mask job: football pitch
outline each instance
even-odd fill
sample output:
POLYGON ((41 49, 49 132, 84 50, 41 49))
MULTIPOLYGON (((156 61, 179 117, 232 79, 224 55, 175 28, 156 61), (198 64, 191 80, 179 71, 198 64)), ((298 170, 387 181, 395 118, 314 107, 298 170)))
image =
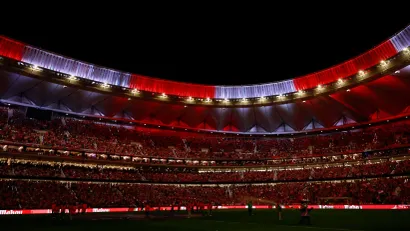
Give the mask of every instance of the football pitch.
POLYGON ((283 215, 283 220, 279 221, 275 211, 260 210, 256 210, 254 215, 250 217, 245 210, 235 211, 230 211, 214 211, 213 216, 209 217, 203 217, 199 215, 188 219, 183 212, 175 217, 168 217, 169 213, 161 212, 152 214, 152 219, 143 219, 143 214, 139 213, 117 214, 89 214, 75 217, 71 222, 67 220, 63 221, 54 220, 49 216, 8 216, 0 218, 1 225, 6 230, 24 230, 61 231, 65 230, 76 231, 117 231, 144 230, 157 231, 161 230, 196 231, 231 231, 229 230, 242 231, 252 230, 259 231, 275 230, 292 231, 314 230, 327 231, 335 231, 384 230, 410 230, 410 211, 400 210, 368 211, 360 210, 314 210, 311 214, 312 226, 298 225, 300 215, 298 211, 292 210, 284 210, 283 215))

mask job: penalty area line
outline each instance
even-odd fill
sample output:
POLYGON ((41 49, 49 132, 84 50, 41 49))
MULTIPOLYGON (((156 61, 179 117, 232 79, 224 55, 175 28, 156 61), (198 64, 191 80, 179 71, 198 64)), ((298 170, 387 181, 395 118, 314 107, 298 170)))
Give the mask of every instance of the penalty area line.
POLYGON ((309 229, 313 229, 330 230, 347 231, 365 231, 363 230, 351 229, 335 228, 318 227, 314 226, 300 226, 284 225, 277 225, 275 226, 287 227, 302 228, 309 229))
MULTIPOLYGON (((283 227, 301 228, 310 229, 330 230, 345 231, 363 231, 365 230, 352 229, 334 228, 330 228, 311 226, 305 226, 287 225, 279 225, 273 224, 274 226, 283 227)), ((219 223, 236 224, 247 224, 258 225, 260 223, 248 222, 236 222, 222 221, 212 220, 215 222, 219 223)))

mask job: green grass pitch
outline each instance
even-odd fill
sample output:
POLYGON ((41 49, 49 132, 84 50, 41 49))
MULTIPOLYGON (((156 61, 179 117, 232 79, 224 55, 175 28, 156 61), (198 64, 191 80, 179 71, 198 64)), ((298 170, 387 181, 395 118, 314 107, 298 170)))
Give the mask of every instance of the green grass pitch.
POLYGON ((261 210, 256 210, 254 216, 249 217, 246 210, 236 211, 230 211, 214 211, 213 217, 203 217, 172 219, 134 220, 131 218, 137 214, 123 214, 130 220, 120 219, 103 219, 109 215, 104 214, 92 215, 88 218, 60 222, 54 221, 48 216, 17 216, 1 217, 0 220, 3 230, 23 230, 62 231, 66 230, 75 231, 137 231, 144 230, 155 231, 164 230, 169 231, 173 230, 180 231, 246 231, 250 230, 261 231, 283 230, 284 231, 312 231, 316 230, 325 231, 337 231, 362 230, 371 231, 410 230, 410 211, 396 210, 375 211, 363 210, 315 210, 311 212, 312 226, 304 226, 298 225, 299 217, 299 212, 294 210, 283 210, 283 221, 279 221, 275 211, 261 210))

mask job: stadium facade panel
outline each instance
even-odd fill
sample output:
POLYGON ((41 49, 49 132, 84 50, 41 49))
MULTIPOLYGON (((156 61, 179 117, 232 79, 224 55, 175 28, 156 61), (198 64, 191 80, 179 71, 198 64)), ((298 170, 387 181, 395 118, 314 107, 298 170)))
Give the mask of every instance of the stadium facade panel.
POLYGON ((276 105, 244 107, 209 107, 198 105, 188 105, 166 103, 141 99, 134 99, 92 91, 45 81, 41 79, 29 77, 21 74, 4 70, 0 71, 0 88, 1 102, 5 103, 51 110, 56 112, 116 120, 122 120, 171 128, 184 128, 197 131, 198 130, 255 134, 276 134, 300 132, 348 125, 358 123, 372 123, 378 120, 386 120, 399 116, 404 116, 410 113, 409 107, 410 103, 406 96, 410 88, 410 67, 405 67, 395 74, 385 76, 378 79, 347 90, 339 91, 329 95, 322 95, 303 101, 298 101, 276 105))
POLYGON ((154 78, 119 71, 83 62, 47 51, 33 47, 29 45, 0 36, 0 55, 6 57, 25 62, 44 68, 83 78, 98 81, 103 83, 157 93, 187 97, 193 97, 217 99, 235 99, 271 96, 291 93, 301 90, 313 89, 319 85, 327 84, 348 77, 368 68, 378 64, 381 60, 385 60, 394 56, 410 45, 410 25, 403 30, 384 42, 370 50, 356 57, 327 69, 310 74, 285 81, 243 86, 216 86, 186 83, 154 78))

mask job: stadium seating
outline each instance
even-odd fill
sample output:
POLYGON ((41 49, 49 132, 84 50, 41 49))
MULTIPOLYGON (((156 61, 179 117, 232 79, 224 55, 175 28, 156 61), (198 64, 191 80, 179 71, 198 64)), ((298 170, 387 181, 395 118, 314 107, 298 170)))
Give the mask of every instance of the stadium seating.
MULTIPOLYGON (((134 127, 118 126, 89 121, 63 118, 58 118, 51 121, 41 121, 25 118, 23 114, 17 110, 13 110, 13 117, 8 115, 7 109, 2 108, 0 123, 0 140, 4 142, 18 143, 26 145, 38 145, 52 149, 66 149, 97 153, 141 158, 132 158, 136 161, 156 163, 163 163, 162 158, 184 158, 200 160, 208 160, 207 163, 193 162, 189 164, 204 165, 215 165, 209 161, 218 160, 253 160, 253 162, 242 162, 241 165, 250 165, 267 164, 256 160, 286 158, 290 159, 329 155, 337 155, 359 153, 370 150, 390 148, 408 144, 409 128, 407 121, 382 125, 361 130, 319 135, 277 139, 267 138, 239 138, 194 134, 181 136, 177 133, 171 136, 134 129, 134 127)), ((226 162, 218 164, 229 165, 233 163, 226 162)), ((324 161, 320 158, 314 161, 324 161)))
POLYGON ((182 186, 143 184, 82 183, 70 183, 51 181, 8 181, 4 180, 0 181, 0 187, 2 191, 0 205, 1 209, 9 209, 24 208, 28 209, 37 208, 51 208, 52 203, 61 204, 87 203, 90 207, 122 207, 137 206, 141 203, 147 202, 152 206, 168 206, 172 204, 186 205, 188 203, 211 202, 217 205, 223 204, 228 205, 244 205, 245 198, 252 197, 288 204, 299 203, 301 199, 308 199, 313 203, 318 203, 321 197, 351 197, 354 204, 380 204, 387 203, 392 204, 407 203, 410 198, 410 183, 407 178, 381 178, 383 179, 362 180, 343 182, 285 183, 266 185, 232 185, 228 187, 220 186, 182 186))
POLYGON ((243 205, 245 198, 252 197, 291 204, 307 198, 315 204, 324 197, 351 197, 354 203, 404 203, 410 200, 410 186, 407 175, 410 171, 409 145, 408 138, 410 130, 406 121, 402 121, 363 129, 337 133, 289 138, 271 138, 229 137, 223 135, 153 132, 130 126, 121 126, 71 118, 56 118, 48 122, 24 117, 24 113, 16 109, 0 108, 0 156, 0 191, 0 209, 31 209, 50 208, 52 203, 61 204, 85 203, 92 207, 119 207, 138 206, 142 203, 148 203, 153 206, 183 205, 199 202, 229 205, 243 205))
POLYGON ((185 169, 182 172, 180 168, 170 169, 145 170, 136 168, 123 168, 125 167, 110 168, 93 165, 70 165, 66 163, 64 165, 44 162, 40 163, 36 163, 25 161, 20 161, 17 163, 7 163, 4 159, 0 167, 0 176, 5 177, 25 177, 67 179, 94 180, 105 180, 139 182, 180 183, 226 183, 249 182, 267 182, 290 181, 329 180, 335 179, 358 178, 390 176, 400 176, 410 173, 410 160, 405 160, 397 162, 393 161, 387 161, 379 163, 365 163, 353 165, 326 167, 307 167, 304 169, 271 169, 266 171, 242 170, 229 169, 224 172, 197 172, 196 169, 185 169))

